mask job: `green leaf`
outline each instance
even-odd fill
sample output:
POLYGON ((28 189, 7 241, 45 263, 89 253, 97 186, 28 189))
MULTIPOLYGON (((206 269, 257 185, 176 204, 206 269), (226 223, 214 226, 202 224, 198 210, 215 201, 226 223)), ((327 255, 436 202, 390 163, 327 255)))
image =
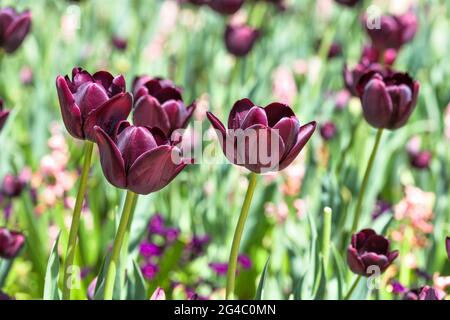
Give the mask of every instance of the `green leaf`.
POLYGON ((132 268, 133 270, 128 277, 127 292, 127 300, 147 300, 147 293, 146 284, 143 276, 139 266, 135 260, 133 260, 132 268))
POLYGON ((333 242, 331 246, 334 258, 337 267, 337 271, 338 291, 338 299, 342 299, 344 294, 343 289, 343 283, 344 285, 346 279, 345 278, 346 271, 347 269, 343 259, 335 245, 334 246, 333 242))
POLYGON ((315 300, 322 300, 325 298, 326 292, 326 283, 325 270, 323 262, 323 257, 321 256, 319 260, 320 262, 318 272, 315 279, 315 283, 314 287, 313 296, 315 300))
POLYGON ((59 233, 56 239, 54 244, 48 261, 47 268, 45 276, 44 290, 43 297, 44 300, 61 300, 61 293, 58 287, 59 271, 60 267, 60 263, 58 253, 58 248, 59 238, 61 233, 59 233))
POLYGON ((270 257, 269 255, 266 262, 259 282, 254 300, 262 300, 263 295, 264 291, 264 284, 266 279, 268 268, 270 257))

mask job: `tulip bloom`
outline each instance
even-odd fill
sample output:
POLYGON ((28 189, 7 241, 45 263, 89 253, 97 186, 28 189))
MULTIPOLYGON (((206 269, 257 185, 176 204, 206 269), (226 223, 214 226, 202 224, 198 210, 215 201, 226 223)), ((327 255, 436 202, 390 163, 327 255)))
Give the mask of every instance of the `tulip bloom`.
POLYGON ((12 259, 18 255, 25 242, 25 237, 21 232, 11 231, 5 228, 0 227, 0 258, 7 259, 12 259))
POLYGON ((9 110, 4 110, 4 103, 2 99, 0 97, 0 132, 5 124, 10 112, 9 110))
POLYGON ((446 249, 448 257, 449 261, 450 259, 450 237, 446 237, 446 249))
POLYGON ((231 15, 235 13, 240 9, 244 2, 244 0, 210 0, 209 5, 213 10, 221 14, 226 15, 231 15))
POLYGON ((157 127, 162 130, 165 135, 170 138, 175 130, 182 129, 186 127, 195 110, 196 106, 195 102, 186 107, 183 101, 181 89, 177 87, 169 80, 157 78, 153 78, 146 76, 142 76, 135 79, 133 85, 133 90, 135 101, 133 112, 133 123, 138 126, 157 127))
POLYGON ((25 38, 29 32, 31 28, 31 14, 28 10, 21 13, 19 13, 13 8, 0 8, 0 47, 4 49, 8 53, 12 53, 16 51, 22 43, 25 38))
POLYGON ((9 174, 7 174, 3 179, 3 181, 0 189, 0 193, 4 195, 9 198, 19 197, 23 190, 26 186, 27 182, 24 178, 20 176, 16 176, 9 174))
POLYGON ((160 129, 137 126, 131 126, 128 122, 124 121, 119 125, 116 133, 111 137, 99 126, 95 126, 96 141, 98 145, 100 153, 100 158, 103 171, 108 181, 113 185, 119 188, 126 189, 138 194, 147 194, 158 191, 171 182, 188 163, 186 159, 181 159, 181 150, 175 146, 171 145, 169 141, 160 129))
POLYGON ((347 262, 352 272, 364 276, 368 276, 372 275, 377 271, 380 273, 384 272, 398 256, 398 250, 390 251, 390 243, 388 239, 378 234, 372 229, 364 229, 357 233, 352 235, 351 243, 348 248, 347 253, 347 262))
POLYGON ((436 290, 436 289, 433 288, 429 286, 425 286, 418 289, 417 289, 410 290, 404 294, 403 300, 441 300, 436 290))
POLYGON ((357 87, 361 100, 364 117, 369 124, 376 128, 396 129, 402 127, 408 120, 416 105, 419 88, 419 83, 411 78, 407 73, 389 72, 383 75, 379 72, 370 72, 361 78, 357 87))
POLYGON ((215 129, 225 155, 234 164, 242 166, 255 173, 283 170, 295 159, 314 132, 316 125, 314 121, 302 126, 290 107, 280 103, 273 103, 263 108, 255 105, 248 99, 243 99, 235 102, 228 119, 228 130, 212 113, 208 112, 207 117, 215 129))
POLYGON ((245 25, 227 25, 224 36, 225 42, 226 47, 229 53, 237 57, 242 57, 247 55, 252 49, 256 41, 260 35, 260 31, 249 26, 245 25))
POLYGON ((353 7, 361 1, 359 0, 334 0, 338 3, 342 5, 348 6, 349 7, 353 7))
POLYGON ((346 89, 353 95, 351 96, 359 97, 359 93, 357 89, 357 86, 363 75, 371 71, 382 72, 384 71, 381 65, 377 63, 371 62, 371 60, 363 58, 353 69, 349 69, 346 64, 344 65, 343 72, 343 76, 346 89))
POLYGON ((333 122, 329 121, 327 122, 325 122, 320 128, 320 133, 323 139, 326 140, 330 140, 336 135, 337 131, 336 125, 333 122))
POLYGON ((92 75, 86 71, 80 68, 73 68, 71 81, 67 75, 64 77, 58 75, 56 83, 61 111, 64 123, 68 131, 73 137, 83 140, 95 141, 94 126, 99 126, 110 135, 118 123, 126 119, 131 111, 132 103, 132 98, 130 94, 125 92, 126 86, 124 77, 120 75, 114 78, 111 74, 105 71, 99 71, 92 75))

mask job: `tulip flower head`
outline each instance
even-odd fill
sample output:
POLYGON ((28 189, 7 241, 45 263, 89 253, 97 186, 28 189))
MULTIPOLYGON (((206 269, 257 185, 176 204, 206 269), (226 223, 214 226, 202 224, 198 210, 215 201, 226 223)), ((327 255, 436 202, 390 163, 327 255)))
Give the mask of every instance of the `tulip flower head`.
POLYGON ((169 80, 158 78, 153 78, 146 76, 142 76, 135 79, 133 85, 133 90, 135 101, 133 112, 133 118, 134 124, 140 126, 157 127, 162 130, 167 137, 171 138, 173 133, 178 129, 184 129, 187 125, 194 112, 197 104, 194 101, 190 106, 186 107, 183 101, 181 89, 177 87, 169 80))
POLYGON ((99 147, 101 164, 105 176, 110 183, 118 188, 127 189, 138 194, 147 194, 158 191, 163 188, 173 180, 191 160, 181 159, 181 150, 175 146, 173 146, 160 129, 138 126, 133 126, 125 121, 118 125, 115 133, 111 137, 99 126, 95 126, 96 141, 99 147))
POLYGON ((403 300, 441 300, 436 290, 432 287, 428 286, 426 286, 419 288, 410 290, 404 294, 403 300))
POLYGON ((6 52, 10 54, 16 51, 20 46, 29 32, 31 28, 31 14, 28 10, 21 13, 19 13, 13 8, 8 7, 0 9, 0 47, 6 52))
POLYGON ((419 89, 419 83, 411 78, 408 74, 390 71, 383 74, 379 72, 372 71, 365 74, 358 83, 357 90, 361 99, 364 117, 369 124, 376 128, 396 129, 402 127, 408 120, 416 105, 419 89))
POLYGON ((449 261, 450 259, 450 237, 446 237, 446 242, 445 242, 447 254, 449 261))
POLYGON ((209 4, 210 8, 217 12, 224 15, 231 15, 235 13, 241 8, 244 3, 244 0, 210 0, 208 4, 209 4))
POLYGON ((337 131, 336 125, 332 121, 328 121, 324 123, 323 123, 320 128, 320 133, 323 139, 326 140, 330 140, 336 135, 337 131))
POLYGON ((260 35, 260 31, 249 26, 245 25, 227 25, 224 36, 225 40, 225 44, 227 49, 229 53, 237 57, 242 57, 247 55, 252 49, 256 41, 260 35))
POLYGON ((381 235, 376 234, 375 230, 369 229, 364 229, 357 233, 352 235, 351 243, 348 247, 347 254, 347 262, 352 272, 367 277, 377 272, 380 274, 386 270, 398 256, 398 251, 390 251, 390 241, 381 235))
POLYGON ((272 103, 263 108, 256 105, 248 99, 243 99, 235 102, 228 119, 228 130, 212 113, 208 112, 207 117, 216 131, 223 151, 228 160, 236 165, 243 166, 249 170, 258 173, 283 170, 295 159, 315 131, 316 125, 314 121, 302 126, 290 107, 280 103, 272 103))
POLYGON ((0 131, 1 131, 5 124, 10 112, 9 110, 5 110, 4 107, 4 103, 2 99, 0 97, 0 131))
POLYGON ((12 259, 18 255, 25 242, 25 237, 21 232, 11 231, 5 228, 0 227, 0 258, 7 259, 12 259))
POLYGON ((57 89, 61 111, 64 123, 69 133, 77 139, 95 141, 94 127, 98 126, 110 135, 118 123, 126 119, 131 111, 132 103, 132 98, 130 94, 125 92, 126 86, 124 76, 113 77, 109 72, 103 71, 99 71, 92 75, 86 71, 80 68, 74 68, 72 72, 72 79, 70 80, 68 76, 58 76, 56 82, 57 89))
POLYGON ((346 64, 344 65, 343 72, 343 76, 345 85, 347 89, 351 94, 352 96, 359 97, 359 93, 357 89, 358 84, 362 77, 367 73, 371 71, 378 72, 383 72, 383 68, 380 64, 373 62, 368 59, 362 59, 353 69, 349 69, 346 64))

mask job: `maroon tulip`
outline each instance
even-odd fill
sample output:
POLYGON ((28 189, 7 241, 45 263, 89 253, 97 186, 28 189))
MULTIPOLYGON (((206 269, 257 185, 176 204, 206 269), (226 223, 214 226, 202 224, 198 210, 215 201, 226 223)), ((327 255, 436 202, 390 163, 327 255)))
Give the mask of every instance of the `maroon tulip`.
POLYGON ((344 5, 348 7, 353 7, 361 1, 359 0, 334 0, 338 3, 342 5, 344 5))
POLYGON ((9 110, 4 110, 4 102, 0 97, 0 132, 5 124, 10 112, 9 110))
POLYGON ((358 97, 359 93, 357 89, 358 84, 363 75, 371 71, 375 71, 382 72, 383 68, 380 64, 372 62, 367 59, 362 59, 352 70, 348 69, 347 65, 344 65, 343 74, 344 82, 347 89, 353 96, 358 97))
POLYGON ((9 174, 7 174, 3 179, 2 185, 1 186, 0 193, 9 198, 19 197, 28 182, 20 176, 16 176, 9 174))
POLYGON ((4 49, 8 53, 12 53, 18 49, 29 32, 31 28, 31 14, 28 10, 21 13, 19 13, 13 8, 8 7, 0 9, 0 47, 4 49))
POLYGON ((235 102, 228 119, 228 130, 212 113, 208 112, 207 117, 215 129, 224 152, 229 161, 239 166, 243 166, 249 170, 257 173, 283 170, 295 159, 314 132, 316 125, 314 121, 302 126, 290 107, 280 103, 273 103, 263 108, 257 106, 247 98, 235 102))
POLYGON ((374 272, 373 267, 378 268, 380 273, 384 272, 398 256, 398 251, 390 251, 390 243, 388 239, 378 234, 372 229, 364 229, 357 233, 352 235, 352 239, 347 251, 347 262, 352 272, 364 276, 371 276, 374 272))
POLYGON ((226 28, 224 37, 226 47, 229 53, 237 57, 242 57, 247 55, 252 49, 256 41, 260 35, 260 31, 249 26, 245 25, 228 25, 226 28))
POLYGON ((132 103, 132 96, 124 91, 126 86, 124 77, 120 75, 114 78, 111 74, 105 71, 100 71, 92 75, 86 71, 80 68, 73 68, 71 81, 67 75, 64 77, 58 75, 56 83, 63 120, 68 131, 73 137, 83 140, 95 141, 94 126, 98 126, 110 134, 111 134, 118 123, 126 119, 131 111, 132 103))
POLYGON ((376 128, 396 129, 401 127, 406 123, 415 107, 419 90, 419 83, 411 78, 407 73, 387 72, 384 75, 379 72, 369 72, 361 78, 357 87, 361 100, 364 116, 367 122, 376 128))
POLYGON ((383 51, 390 48, 397 49, 413 39, 417 30, 417 17, 412 13, 408 13, 400 16, 383 16, 379 17, 379 25, 368 20, 364 19, 366 30, 372 42, 373 46, 379 50, 383 51))
POLYGON ((449 261, 450 259, 450 237, 446 237, 446 249, 448 257, 449 261))
POLYGON ((331 121, 326 121, 328 122, 323 123, 320 128, 320 133, 323 139, 326 140, 330 140, 336 135, 337 131, 336 125, 331 121))
POLYGON ((403 300, 441 300, 439 299, 437 291, 433 288, 429 286, 425 286, 417 289, 415 289, 410 290, 404 294, 403 300))
POLYGON ((210 0, 209 5, 213 10, 221 14, 226 15, 231 15, 237 12, 242 6, 244 2, 244 0, 210 0))
POLYGON ((135 100, 133 112, 133 120, 134 124, 140 126, 157 127, 161 129, 166 136, 170 138, 175 130, 185 128, 193 114, 197 104, 194 101, 190 106, 186 107, 183 101, 181 89, 177 87, 169 80, 157 78, 153 78, 146 76, 142 76, 134 79, 133 89, 135 100))
POLYGON ((23 246, 25 241, 25 237, 21 232, 11 231, 5 228, 0 227, 0 258, 7 259, 11 259, 17 256, 23 246))
POLYGON ((115 133, 110 137, 103 129, 98 126, 94 128, 100 153, 100 158, 103 171, 108 181, 113 185, 119 188, 127 189, 139 194, 147 194, 158 191, 170 183, 187 164, 187 160, 181 158, 181 153, 180 149, 172 145, 161 130, 157 128, 151 128, 139 126, 131 126, 128 122, 124 121, 118 125, 115 133))
POLYGON ((126 39, 118 36, 113 36, 111 40, 113 47, 120 51, 124 51, 127 49, 128 43, 126 39))
POLYGON ((409 156, 410 164, 415 168, 420 170, 429 168, 430 163, 432 159, 432 153, 429 151, 419 151, 417 152, 408 154, 409 156))

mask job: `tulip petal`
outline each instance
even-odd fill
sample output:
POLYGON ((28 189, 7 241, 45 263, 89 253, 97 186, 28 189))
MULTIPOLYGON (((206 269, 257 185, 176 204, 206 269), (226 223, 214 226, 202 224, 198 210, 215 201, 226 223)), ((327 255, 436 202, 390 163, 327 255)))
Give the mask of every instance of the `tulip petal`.
POLYGON ((386 87, 382 79, 374 78, 368 82, 361 97, 364 117, 368 123, 377 128, 386 128, 390 125, 391 118, 393 111, 393 105, 390 97, 386 89, 386 87))
POLYGON ((126 188, 126 179, 125 166, 124 161, 120 152, 116 145, 104 130, 97 126, 95 126, 94 129, 95 134, 96 142, 98 146, 100 155, 100 159, 103 171, 106 178, 111 184, 119 188, 126 188))
POLYGON ((245 116, 249 111, 255 104, 250 100, 246 98, 236 102, 233 106, 231 111, 230 112, 228 120, 228 128, 231 129, 236 129, 240 128, 242 122, 245 116))
POLYGON ((172 87, 165 87, 160 90, 156 92, 153 96, 162 104, 167 101, 172 100, 177 100, 182 101, 182 97, 180 92, 178 88, 172 87))
POLYGON ((219 140, 223 141, 223 140, 226 135, 226 129, 222 123, 215 115, 210 112, 207 112, 207 117, 211 124, 218 134, 218 136, 220 132, 221 136, 219 136, 219 140))
POLYGON ((288 118, 283 118, 277 123, 273 127, 274 130, 278 130, 278 133, 281 137, 285 145, 285 147, 286 151, 290 150, 294 145, 297 140, 297 136, 300 126, 299 122, 296 117, 292 117, 288 118))
POLYGON ((80 139, 85 139, 82 127, 81 111, 80 111, 79 107, 75 104, 75 100, 64 77, 58 76, 56 83, 59 101, 62 115, 63 121, 69 133, 74 137, 80 139))
POLYGON ((3 47, 7 53, 11 53, 15 51, 21 44, 31 28, 31 12, 25 12, 18 18, 12 22, 4 34, 4 40, 3 47))
POLYGON ((96 80, 95 81, 101 84, 105 90, 108 90, 112 83, 114 79, 113 75, 106 71, 99 71, 92 75, 92 77, 96 80))
POLYGON ((387 256, 386 256, 382 254, 378 254, 371 252, 365 252, 361 254, 360 255, 361 260, 363 263, 365 268, 366 274, 366 275, 370 275, 374 273, 376 271, 383 272, 389 265, 387 256), (378 269, 380 270, 376 270, 376 267, 380 268, 378 269), (372 267, 374 269, 368 268, 372 266, 372 267))
POLYGON ((297 140, 294 146, 284 155, 284 159, 281 160, 279 171, 280 171, 286 168, 296 158, 307 142, 308 142, 315 130, 317 125, 315 121, 313 121, 301 127, 298 131, 297 140))
POLYGON ((377 254, 387 254, 389 247, 389 241, 384 237, 380 235, 372 235, 367 238, 365 242, 363 247, 365 251, 373 252, 377 254))
POLYGON ((123 130, 117 138, 117 147, 121 154, 125 164, 125 170, 127 173, 129 169, 140 156, 148 151, 153 149, 158 146, 156 141, 148 127, 136 126, 129 126, 123 130))
POLYGON ((398 250, 395 250, 391 252, 388 255, 388 262, 389 264, 393 262, 398 256, 399 254, 398 250))
POLYGON ((166 113, 161 107, 160 103, 153 97, 149 95, 145 95, 140 98, 135 105, 133 113, 133 120, 134 124, 139 126, 158 127, 168 136, 170 135, 170 123, 166 113))
POLYGON ((175 160, 180 160, 180 158, 177 159, 173 157, 180 157, 180 151, 178 148, 171 146, 164 145, 158 147, 143 154, 138 158, 129 170, 127 180, 128 188, 132 191, 139 194, 147 194, 158 191, 163 188, 172 181, 187 164, 187 162, 175 163, 175 160))
POLYGON ((169 122, 169 129, 170 127, 168 134, 169 136, 171 134, 173 130, 178 129, 180 128, 181 120, 181 110, 185 109, 185 107, 182 101, 173 100, 169 100, 167 101, 161 105, 161 109, 164 111, 169 122))
POLYGON ((282 118, 288 118, 295 117, 295 113, 293 111, 288 105, 276 102, 270 104, 264 108, 265 112, 266 112, 268 121, 268 125, 271 127, 275 126, 282 118))
POLYGON ((182 121, 180 127, 181 128, 186 128, 189 121, 197 107, 197 104, 194 100, 186 109, 182 117, 182 121))
POLYGON ((268 122, 266 114, 262 108, 255 106, 254 105, 245 116, 241 124, 240 129, 246 129, 256 124, 259 124, 267 128, 268 122))
POLYGON ((95 135, 93 131, 94 126, 99 126, 109 134, 112 134, 117 124, 123 120, 126 120, 131 111, 132 105, 132 96, 128 93, 121 93, 108 100, 100 106, 89 113, 84 121, 83 128, 87 139, 95 142, 95 135))
POLYGON ((364 265, 359 256, 355 248, 349 246, 347 252, 347 263, 351 271, 359 275, 365 275, 366 271, 364 265))

